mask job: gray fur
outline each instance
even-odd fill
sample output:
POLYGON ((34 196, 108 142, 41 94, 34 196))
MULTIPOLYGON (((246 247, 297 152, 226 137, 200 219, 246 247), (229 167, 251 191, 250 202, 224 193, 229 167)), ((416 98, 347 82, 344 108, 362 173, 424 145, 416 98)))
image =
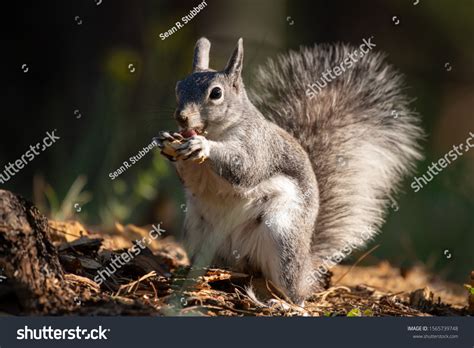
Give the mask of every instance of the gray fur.
POLYGON ((319 79, 324 71, 337 65, 356 48, 346 45, 323 45, 288 52, 269 62, 257 74, 253 102, 267 117, 294 136, 308 153, 318 180, 320 195, 320 210, 312 244, 313 253, 316 263, 340 250, 347 244, 363 246, 365 241, 360 235, 367 230, 372 235, 382 226, 386 206, 395 193, 401 181, 414 167, 415 161, 422 158, 418 141, 423 136, 418 115, 410 109, 408 99, 402 92, 403 85, 401 75, 385 62, 382 54, 371 52, 327 85, 316 97, 309 99, 304 95, 308 85, 319 79), (337 159, 343 157, 343 165, 337 159))
POLYGON ((197 41, 195 48, 195 51, 193 61, 193 72, 201 71, 207 70, 209 67, 209 55, 211 43, 206 38, 202 38, 197 41))
POLYGON ((185 188, 188 208, 184 225, 184 244, 196 264, 230 266, 243 271, 260 271, 295 302, 300 303, 320 286, 318 278, 311 282, 313 270, 319 265, 323 257, 331 254, 352 240, 358 247, 363 244, 357 233, 368 226, 381 226, 386 200, 419 155, 416 139, 421 135, 415 115, 409 111, 407 100, 400 93, 400 79, 376 54, 363 60, 311 101, 305 97, 305 86, 318 79, 321 72, 342 57, 350 48, 343 46, 322 46, 290 53, 270 62, 259 73, 257 92, 253 99, 258 108, 248 99, 242 79, 243 45, 240 39, 226 68, 221 71, 199 69, 178 83, 176 89, 178 104, 176 115, 187 115, 185 123, 180 121, 181 128, 197 130, 208 134, 191 137, 180 149, 176 168, 185 188), (221 100, 210 100, 210 91, 217 86, 224 91, 221 100), (337 166, 337 155, 346 156, 348 164, 342 168, 337 166), (400 117, 395 120, 389 117, 393 108, 399 110, 400 117), (203 164, 197 164, 195 158, 209 157, 203 164), (290 115, 282 113, 282 109, 291 111, 290 115))

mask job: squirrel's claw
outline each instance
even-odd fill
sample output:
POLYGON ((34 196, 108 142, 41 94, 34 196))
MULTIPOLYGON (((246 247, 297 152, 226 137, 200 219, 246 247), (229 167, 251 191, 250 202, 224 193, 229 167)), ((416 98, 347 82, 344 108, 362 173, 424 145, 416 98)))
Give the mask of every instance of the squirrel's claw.
POLYGON ((175 138, 174 139, 181 141, 183 141, 185 138, 179 133, 175 132, 171 135, 175 138))
POLYGON ((209 158, 210 148, 209 143, 205 137, 199 136, 194 136, 178 147, 176 151, 177 153, 177 158, 185 160, 190 159, 194 160, 195 159, 199 159, 201 164, 208 156, 209 158))
POLYGON ((174 139, 170 134, 169 132, 164 131, 160 131, 158 135, 152 139, 157 142, 159 148, 162 149, 163 149, 164 145, 163 143, 166 139, 167 140, 171 142, 175 140, 174 139))
POLYGON ((195 151, 189 155, 181 159, 186 160, 190 159, 193 161, 197 162, 198 164, 202 164, 208 157, 203 154, 201 150, 196 150, 198 151, 195 151))
POLYGON ((160 131, 157 137, 156 138, 162 141, 167 140, 172 141, 176 140, 169 132, 165 131, 160 131))

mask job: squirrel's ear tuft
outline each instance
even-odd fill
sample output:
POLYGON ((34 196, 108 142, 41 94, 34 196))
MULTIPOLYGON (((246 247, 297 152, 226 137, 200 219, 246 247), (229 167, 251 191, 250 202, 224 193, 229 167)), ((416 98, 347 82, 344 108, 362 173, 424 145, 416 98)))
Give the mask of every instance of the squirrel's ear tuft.
POLYGON ((209 67, 209 55, 211 43, 207 38, 203 37, 196 42, 194 54, 193 65, 193 72, 207 70, 209 67))
POLYGON ((235 78, 239 78, 241 75, 243 64, 243 39, 239 38, 237 45, 224 70, 226 74, 230 76, 234 76, 235 78))

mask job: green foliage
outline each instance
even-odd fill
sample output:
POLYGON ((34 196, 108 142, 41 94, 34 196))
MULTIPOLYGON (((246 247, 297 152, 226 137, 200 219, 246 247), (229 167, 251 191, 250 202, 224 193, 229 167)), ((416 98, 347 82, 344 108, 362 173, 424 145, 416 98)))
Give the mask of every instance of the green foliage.
POLYGON ((368 317, 372 317, 374 314, 372 310, 370 309, 366 309, 365 311, 364 309, 363 316, 368 317))
POLYGON ((371 317, 374 315, 372 310, 371 309, 367 309, 362 312, 359 308, 353 308, 352 310, 348 312, 346 316, 349 317, 371 317))
POLYGON ((464 286, 468 291, 470 295, 474 295, 474 287, 470 285, 466 284, 464 284, 464 286))
POLYGON ((353 308, 352 310, 348 312, 346 316, 349 317, 361 317, 362 315, 362 314, 359 308, 353 308))
POLYGON ((136 220, 145 206, 149 206, 153 200, 157 197, 159 188, 159 181, 170 175, 168 166, 163 158, 156 149, 152 151, 134 165, 139 166, 133 179, 128 181, 119 177, 111 182, 112 190, 108 195, 104 205, 100 209, 100 216, 103 224, 107 226, 111 226, 117 221, 136 220), (141 163, 145 161, 146 156, 153 156, 151 162, 146 166, 141 163))
POLYGON ((67 220, 72 218, 77 210, 74 213, 73 209, 77 209, 82 212, 82 206, 92 199, 92 195, 88 192, 83 191, 83 190, 88 180, 83 176, 78 176, 75 180, 64 197, 60 199, 57 193, 52 186, 48 185, 45 188, 44 192, 49 204, 49 214, 52 219, 59 220, 67 220))

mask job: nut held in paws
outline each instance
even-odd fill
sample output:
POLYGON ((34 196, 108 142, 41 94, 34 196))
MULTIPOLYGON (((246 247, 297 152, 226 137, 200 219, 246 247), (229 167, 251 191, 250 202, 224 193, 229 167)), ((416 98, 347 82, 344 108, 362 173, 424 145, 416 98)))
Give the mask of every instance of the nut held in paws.
POLYGON ((164 146, 162 150, 163 153, 169 156, 175 157, 177 156, 177 152, 176 151, 177 147, 181 145, 181 141, 177 140, 172 141, 166 140, 163 143, 164 146))

